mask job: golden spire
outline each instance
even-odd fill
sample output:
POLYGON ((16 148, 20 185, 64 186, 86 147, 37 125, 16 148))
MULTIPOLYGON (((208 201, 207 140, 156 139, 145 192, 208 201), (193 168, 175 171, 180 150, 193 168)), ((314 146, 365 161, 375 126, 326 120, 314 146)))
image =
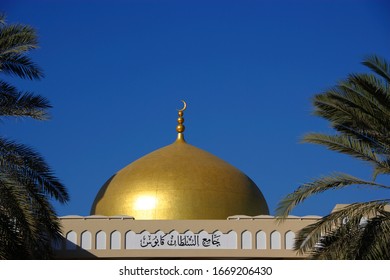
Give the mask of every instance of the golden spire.
POLYGON ((187 105, 185 101, 183 100, 180 101, 183 102, 183 107, 182 109, 178 109, 178 116, 179 116, 177 120, 178 124, 176 127, 176 130, 178 133, 177 141, 183 141, 185 142, 183 133, 185 129, 185 126, 183 125, 184 121, 183 114, 184 111, 187 107, 187 105))

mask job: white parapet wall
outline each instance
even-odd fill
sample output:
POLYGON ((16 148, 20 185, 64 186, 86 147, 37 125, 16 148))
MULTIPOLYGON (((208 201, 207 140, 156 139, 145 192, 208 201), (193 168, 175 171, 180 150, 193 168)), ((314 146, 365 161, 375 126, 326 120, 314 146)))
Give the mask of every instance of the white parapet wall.
POLYGON ((262 216, 253 217, 243 216, 233 216, 225 220, 139 220, 126 216, 70 216, 60 217, 63 235, 62 242, 53 245, 58 259, 116 259, 175 258, 252 258, 275 259, 301 259, 306 257, 292 250, 296 233, 302 228, 317 221, 321 217, 315 216, 306 216, 302 217, 290 216, 282 222, 278 221, 272 216, 262 216))

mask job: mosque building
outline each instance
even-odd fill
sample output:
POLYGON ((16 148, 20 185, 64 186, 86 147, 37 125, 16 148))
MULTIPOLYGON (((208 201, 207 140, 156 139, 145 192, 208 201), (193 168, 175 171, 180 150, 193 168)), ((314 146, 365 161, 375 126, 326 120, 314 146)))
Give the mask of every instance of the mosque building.
POLYGON ((317 221, 320 217, 316 216, 307 216, 301 217, 289 216, 282 224, 270 215, 266 200, 257 185, 246 175, 235 167, 208 152, 187 143, 184 138, 184 120, 183 115, 187 105, 183 100, 184 108, 178 111, 177 138, 175 142, 148 154, 126 166, 111 177, 101 188, 97 194, 92 206, 90 216, 68 216, 60 217, 64 237, 63 242, 55 247, 56 259, 102 259, 195 258, 234 259, 241 258, 274 259, 298 259, 306 257, 296 253, 293 249, 295 235, 302 228, 317 221))

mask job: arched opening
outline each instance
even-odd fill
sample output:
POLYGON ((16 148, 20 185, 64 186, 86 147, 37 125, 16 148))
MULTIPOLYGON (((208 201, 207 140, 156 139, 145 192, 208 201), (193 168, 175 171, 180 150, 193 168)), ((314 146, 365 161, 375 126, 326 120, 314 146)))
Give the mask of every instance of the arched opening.
POLYGON ((285 248, 288 250, 292 250, 294 248, 295 238, 295 233, 291 231, 287 231, 289 232, 286 232, 285 237, 285 248))
POLYGON ((66 249, 69 250, 75 250, 77 246, 77 236, 76 232, 72 231, 71 231, 67 233, 66 238, 66 249))
POLYGON ((271 233, 271 241, 270 248, 273 249, 281 249, 281 234, 277 231, 275 231, 271 233))
POLYGON ((121 249, 121 235, 119 231, 115 231, 111 233, 110 248, 112 250, 117 250, 121 249))
POLYGON ((92 237, 91 232, 87 231, 84 231, 81 235, 81 248, 87 250, 91 250, 92 244, 92 237))
POLYGON ((264 231, 258 231, 256 235, 256 248, 261 250, 265 250, 267 248, 266 241, 267 241, 266 234, 264 231))
POLYGON ((106 233, 103 231, 99 231, 96 235, 96 249, 99 250, 105 250, 106 248, 106 233))
POLYGON ((241 244, 242 249, 252 249, 252 236, 251 232, 247 231, 244 231, 241 236, 241 244))

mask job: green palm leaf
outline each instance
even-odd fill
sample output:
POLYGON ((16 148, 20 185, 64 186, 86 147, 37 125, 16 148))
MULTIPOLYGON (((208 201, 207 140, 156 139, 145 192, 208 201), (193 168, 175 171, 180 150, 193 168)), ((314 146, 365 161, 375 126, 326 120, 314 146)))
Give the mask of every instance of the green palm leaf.
POLYGON ((34 183, 35 185, 40 187, 39 191, 48 195, 63 203, 65 203, 69 198, 68 194, 65 188, 53 174, 53 173, 42 157, 30 148, 21 144, 6 140, 0 137, 0 170, 3 172, 15 174, 19 176, 20 180, 26 178, 34 183))
POLYGON ((30 117, 35 119, 42 120, 48 119, 47 109, 51 108, 49 101, 44 97, 27 92, 23 93, 17 91, 16 88, 4 82, 0 81, 0 116, 25 117, 30 117))
MULTIPOLYGON (((385 200, 373 201, 362 203, 356 203, 349 205, 342 209, 336 212, 334 212, 324 217, 317 222, 302 229, 299 233, 296 239, 295 248, 300 254, 317 252, 314 255, 315 258, 324 258, 323 254, 328 251, 328 254, 345 254, 348 258, 352 258, 351 256, 359 257, 357 251, 362 246, 357 246, 357 248, 351 248, 351 241, 361 245, 362 243, 358 235, 364 232, 366 225, 362 225, 362 218, 373 217, 377 220, 384 211, 384 207, 390 202, 390 198, 385 200), (330 245, 321 247, 321 242, 326 244, 328 241, 330 245), (335 247, 341 248, 344 246, 348 246, 342 250, 341 249, 335 250, 335 247), (323 239, 325 235, 325 241, 323 239)), ((342 258, 341 255, 336 259, 342 258)), ((338 255, 333 255, 333 258, 338 255)), ((373 222, 368 222, 369 224, 373 222)))
POLYGON ((374 186, 378 188, 388 189, 390 190, 389 186, 378 184, 372 181, 366 181, 347 174, 340 173, 336 173, 329 176, 322 177, 317 179, 312 182, 307 183, 300 186, 299 188, 279 202, 278 206, 276 210, 276 215, 281 219, 286 218, 290 213, 295 206, 301 203, 308 198, 315 194, 319 194, 329 190, 340 189, 354 185, 358 185, 372 188, 374 186))
POLYGON ((0 56, 7 54, 13 54, 11 53, 18 54, 23 53, 38 47, 38 43, 36 33, 32 27, 24 25, 14 24, 12 25, 0 25, 0 56))
MULTIPOLYGON (((329 90, 315 96, 313 102, 315 109, 315 114, 329 121, 330 125, 336 130, 337 135, 329 135, 318 133, 310 133, 303 138, 303 142, 323 145, 333 151, 339 152, 370 163, 374 167, 373 180, 380 174, 390 174, 390 68, 386 61, 376 56, 369 56, 362 62, 376 74, 352 74, 329 90)), ((315 223, 304 228, 298 232, 295 244, 295 248, 299 253, 308 254, 315 259, 390 259, 390 213, 384 210, 389 204, 390 199, 385 198, 380 200, 356 203, 347 206, 320 219, 315 223)), ((302 185, 292 193, 288 195, 278 204, 277 213, 279 221, 283 221, 297 205, 313 195, 330 190, 334 190, 359 185, 373 190, 378 188, 390 190, 389 186, 379 184, 374 181, 367 181, 346 174, 336 173, 302 185)))
POLYGON ((384 160, 377 154, 372 150, 372 146, 365 142, 360 140, 358 140, 354 137, 342 135, 333 135, 333 136, 322 134, 316 133, 312 133, 304 136, 303 141, 305 142, 323 145, 329 149, 335 151, 352 156, 359 159, 369 162, 373 165, 376 171, 381 173, 388 174, 390 173, 390 166, 387 159, 384 160))
POLYGON ((380 215, 357 225, 352 225, 347 222, 340 225, 331 232, 323 236, 315 246, 309 256, 313 259, 363 259, 367 260, 390 259, 390 251, 389 253, 390 242, 388 237, 390 233, 390 220, 388 215, 380 215))
MULTIPOLYGON (((19 244, 24 242, 19 238, 23 238, 26 242, 23 249, 24 249, 26 255, 31 255, 33 252, 28 244, 34 244, 33 240, 37 233, 38 229, 33 213, 29 204, 29 197, 25 188, 15 181, 10 179, 9 176, 0 175, 0 193, 1 197, 0 204, 3 210, 2 212, 3 222, 0 226, 0 232, 7 232, 7 236, 12 233, 15 235, 15 229, 21 234, 16 234, 16 238, 7 239, 0 235, 0 247, 4 247, 7 248, 7 243, 10 248, 17 248, 19 244)), ((1 255, 0 258, 4 258, 1 255)))
MULTIPOLYGON (((54 209, 49 200, 53 198, 61 203, 65 203, 69 200, 69 196, 65 188, 41 156, 31 148, 0 137, 0 259, 46 259, 52 257, 51 243, 61 237, 60 224, 54 209)), ((16 76, 25 79, 39 79, 43 77, 42 70, 28 57, 27 52, 38 47, 36 34, 33 28, 23 25, 6 25, 4 14, 0 16, 0 73, 16 76)), ((0 79, 0 117, 28 117, 40 120, 48 119, 47 111, 51 106, 47 99, 34 93, 18 91, 15 87, 0 79)))
POLYGON ((373 55, 369 56, 367 56, 363 61, 362 63, 368 67, 387 81, 387 83, 390 83, 390 69, 389 65, 386 61, 386 60, 377 56, 373 55))
POLYGON ((31 80, 35 79, 38 80, 44 76, 42 71, 29 57, 18 54, 10 53, 1 55, 0 60, 2 61, 0 64, 0 71, 6 74, 13 75, 22 78, 27 78, 31 80))

